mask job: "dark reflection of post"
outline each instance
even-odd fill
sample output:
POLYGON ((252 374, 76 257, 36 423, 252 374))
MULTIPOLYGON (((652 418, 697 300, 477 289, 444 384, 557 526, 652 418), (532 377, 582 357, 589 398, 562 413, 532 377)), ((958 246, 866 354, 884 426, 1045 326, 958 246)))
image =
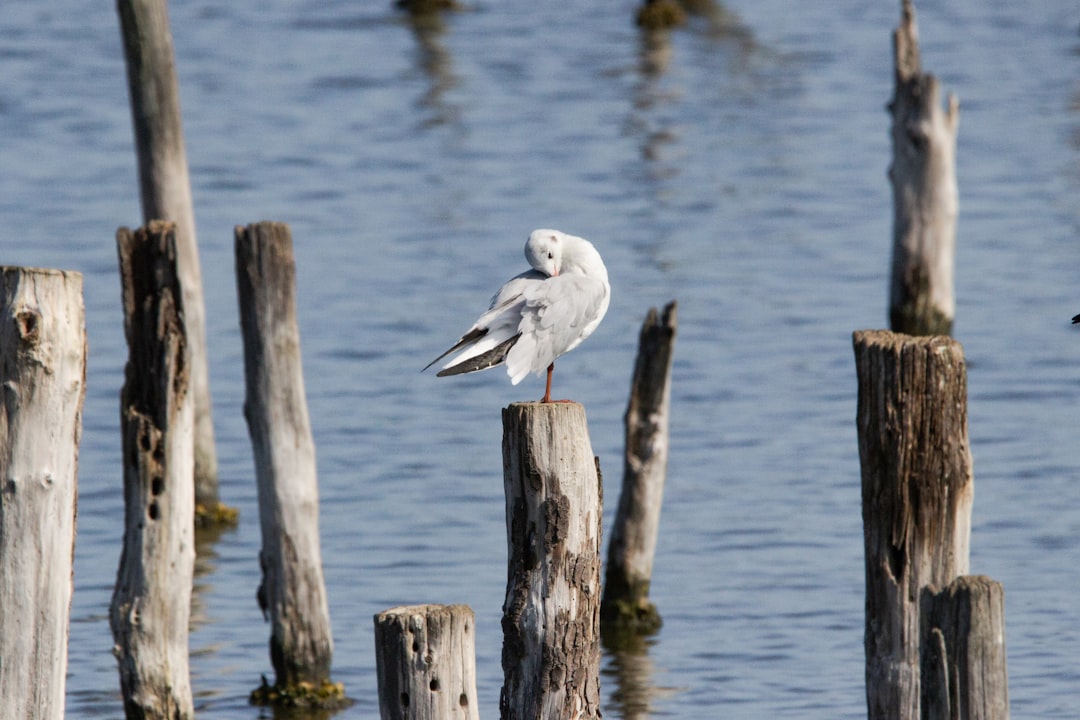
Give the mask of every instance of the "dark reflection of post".
POLYGON ((655 641, 651 638, 636 636, 619 637, 616 643, 606 639, 604 644, 606 664, 602 670, 603 684, 613 679, 615 687, 610 699, 610 707, 605 708, 605 713, 622 720, 645 720, 651 711, 652 699, 659 693, 653 683, 654 666, 647 651, 655 641))
POLYGON ((272 720, 329 720, 343 710, 341 709, 331 710, 316 708, 303 708, 277 707, 272 707, 260 708, 260 713, 259 718, 263 719, 268 718, 272 718, 272 720))
POLYGON ((204 527, 196 527, 195 532, 196 555, 193 576, 193 582, 189 626, 194 630, 211 622, 206 613, 206 608, 203 595, 211 584, 210 579, 217 570, 217 562, 218 556, 215 550, 215 546, 225 532, 231 532, 235 530, 235 525, 212 525, 204 527))
POLYGON ((428 78, 430 83, 426 92, 419 101, 420 106, 433 112, 433 116, 425 125, 440 125, 456 121, 459 113, 457 108, 446 103, 444 99, 446 92, 457 85, 457 77, 453 74, 451 56, 442 44, 441 37, 446 29, 443 12, 434 10, 425 12, 410 11, 407 16, 407 21, 417 41, 418 47, 418 66, 428 78))

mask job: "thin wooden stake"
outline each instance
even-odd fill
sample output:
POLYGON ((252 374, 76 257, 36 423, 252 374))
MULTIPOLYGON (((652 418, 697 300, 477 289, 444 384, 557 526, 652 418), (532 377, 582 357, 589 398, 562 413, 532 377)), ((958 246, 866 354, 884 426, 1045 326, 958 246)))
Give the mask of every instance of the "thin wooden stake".
POLYGON ((968 442, 966 400, 966 371, 961 344, 944 336, 917 338, 883 331, 861 331, 853 334, 858 384, 857 422, 862 480, 862 502, 866 563, 866 687, 870 720, 920 720, 919 593, 926 586, 943 587, 967 570, 973 483, 972 462, 968 442))
POLYGON ((109 614, 127 718, 189 718, 194 716, 188 661, 188 638, 194 556, 193 403, 189 391, 190 358, 183 321, 183 306, 177 272, 174 224, 155 222, 134 232, 122 227, 117 234, 123 295, 124 323, 129 352, 121 398, 121 419, 125 512, 124 545, 109 614))
POLYGON ((616 638, 626 633, 645 634, 656 631, 662 625, 659 613, 649 598, 652 569, 658 535, 669 446, 668 433, 671 371, 674 341, 677 325, 676 302, 666 305, 661 318, 654 307, 650 310, 642 326, 629 403, 625 415, 626 437, 622 488, 609 542, 601 615, 605 643, 617 643, 616 638))
POLYGON ((504 683, 500 698, 500 710, 503 720, 534 718, 599 719, 599 661, 600 559, 602 486, 589 438, 584 408, 578 403, 515 403, 503 410, 503 460, 509 557, 507 591, 503 607, 503 657, 504 683))
POLYGON ((263 577, 256 596, 265 616, 271 623, 270 655, 276 674, 276 692, 261 695, 256 699, 272 702, 289 697, 302 685, 318 688, 329 685, 333 644, 322 567, 319 535, 316 457, 305 395, 295 297, 295 269, 291 233, 287 224, 263 222, 235 229, 236 270, 245 366, 246 394, 244 410, 254 450, 262 539, 260 562, 263 577))
POLYGON ((85 385, 87 351, 81 274, 56 270, 0 267, 0 558, 0 720, 60 720, 64 715, 76 508, 78 456, 85 385))
POLYGON ((220 506, 217 473, 217 463, 208 374, 204 299, 188 166, 184 141, 177 74, 166 0, 117 0, 126 65, 138 166, 143 222, 148 225, 152 220, 167 220, 175 223, 178 274, 183 298, 185 328, 191 359, 189 371, 191 391, 194 399, 196 500, 201 509, 201 518, 234 518, 236 514, 220 506))
POLYGON ((474 642, 475 620, 473 611, 466 605, 419 605, 394 608, 375 615, 375 637, 380 715, 383 720, 478 720, 474 642))

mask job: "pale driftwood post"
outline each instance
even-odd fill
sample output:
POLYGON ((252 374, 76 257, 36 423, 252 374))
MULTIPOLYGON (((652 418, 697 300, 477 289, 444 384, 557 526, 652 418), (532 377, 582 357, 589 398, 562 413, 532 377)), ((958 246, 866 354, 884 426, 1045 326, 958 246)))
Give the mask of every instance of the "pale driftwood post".
POLYGON ((121 419, 125 520, 123 549, 109 614, 127 718, 191 718, 194 714, 189 672, 188 645, 190 603, 194 563, 193 405, 189 390, 190 359, 184 327, 173 223, 155 222, 134 232, 122 227, 117 233, 125 329, 129 352, 121 398, 121 419))
POLYGON ((902 19, 893 36, 895 83, 894 96, 888 107, 892 120, 893 161, 889 171, 894 201, 893 248, 889 313, 891 330, 917 335, 950 334, 955 313, 954 280, 955 233, 958 210, 958 194, 955 171, 955 153, 959 111, 956 96, 949 94, 947 111, 942 109, 938 79, 921 71, 915 12, 912 0, 902 0, 902 19))
POLYGON ((668 424, 669 420, 670 378, 677 321, 675 301, 666 305, 661 318, 655 308, 650 309, 641 329, 629 403, 625 416, 625 449, 623 483, 609 543, 602 608, 602 620, 605 642, 613 641, 621 633, 653 633, 661 626, 661 618, 654 604, 649 601, 651 575, 658 534, 669 447, 668 424))
POLYGON ((922 629, 922 699, 924 720, 1007 720, 1009 716, 1004 621, 1004 591, 1001 584, 985 576, 962 576, 938 593, 924 589, 922 629))
POLYGON ((81 273, 0 266, 0 522, 0 720, 56 720, 64 716, 76 506, 78 457, 85 384, 87 351, 81 273))
POLYGON ((221 505, 218 490, 217 465, 208 374, 204 301, 193 207, 182 125, 178 83, 166 0, 117 0, 125 56, 138 166, 143 221, 168 220, 176 223, 177 264, 183 299, 185 327, 191 356, 189 374, 194 403, 195 438, 194 442, 196 495, 200 521, 235 519, 235 512, 221 505))
POLYGON ((475 662, 475 621, 473 611, 466 605, 417 605, 394 608, 375 615, 375 638, 380 715, 382 720, 478 720, 475 662))
POLYGON ((235 257, 245 367, 246 395, 244 410, 254 451, 262 541, 260 556, 262 580, 256 595, 264 615, 271 623, 270 653, 276 676, 276 695, 261 697, 262 701, 293 700, 293 695, 304 687, 326 688, 330 696, 340 695, 330 681, 333 643, 321 561, 316 457, 305 394, 295 299, 295 268, 291 233, 287 224, 263 222, 235 229, 235 257))
POLYGON ((920 696, 919 633, 919 595, 924 586, 944 587, 967 571, 973 484, 972 461, 968 443, 966 396, 966 369, 961 344, 944 336, 918 338, 884 331, 860 331, 853 334, 858 384, 857 423, 861 469, 866 571, 866 625, 865 634, 867 699, 870 719, 918 720, 920 696))
POLYGON ((500 710, 503 720, 599 718, 599 660, 600 560, 602 487, 589 436, 584 408, 578 403, 530 403, 515 403, 503 410, 503 460, 509 558, 507 591, 503 607, 503 653, 504 684, 500 695, 500 710))

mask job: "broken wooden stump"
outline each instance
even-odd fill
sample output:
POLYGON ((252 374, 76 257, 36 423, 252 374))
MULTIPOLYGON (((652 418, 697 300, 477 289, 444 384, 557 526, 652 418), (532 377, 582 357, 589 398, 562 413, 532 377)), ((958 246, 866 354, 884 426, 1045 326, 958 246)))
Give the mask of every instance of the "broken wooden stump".
POLYGON ((674 341, 677 326, 676 305, 674 301, 665 306, 661 317, 653 307, 642 325, 629 402, 625 415, 625 449, 622 487, 609 542, 601 616, 602 629, 606 643, 615 643, 618 637, 627 634, 648 634, 658 630, 662 622, 658 611, 649 598, 653 562, 658 535, 669 448, 669 423, 670 381, 674 341))
POLYGON ((954 279, 955 240, 958 205, 955 159, 959 106, 955 95, 949 94, 947 109, 942 110, 938 79, 931 74, 922 73, 914 6, 911 0, 902 0, 902 21, 893 36, 895 90, 888 109, 892 117, 891 131, 893 155, 889 176, 893 189, 894 221, 889 316, 891 330, 916 335, 950 334, 955 314, 954 279))
POLYGON ((475 620, 473 611, 466 605, 418 605, 393 608, 375 615, 375 643, 380 715, 382 720, 478 720, 475 659, 475 620))
POLYGON ((126 717, 189 718, 194 716, 188 657, 189 620, 195 552, 194 530, 193 401, 190 392, 190 356, 183 316, 183 303, 176 266, 175 225, 156 221, 134 232, 122 227, 117 234, 125 328, 129 352, 121 398, 121 421, 125 518, 123 548, 110 610, 110 623, 114 637, 126 717))
POLYGON ((64 717, 76 510, 78 459, 85 391, 87 350, 82 274, 56 270, 0 266, 0 530, 0 717, 4 720, 58 720, 64 717))
POLYGON ((514 403, 503 410, 503 458, 508 547, 508 580, 502 622, 504 637, 502 657, 504 683, 500 696, 500 714, 504 720, 544 717, 593 719, 600 718, 599 667, 600 562, 602 485, 589 438, 584 407, 573 402, 543 403, 514 403))

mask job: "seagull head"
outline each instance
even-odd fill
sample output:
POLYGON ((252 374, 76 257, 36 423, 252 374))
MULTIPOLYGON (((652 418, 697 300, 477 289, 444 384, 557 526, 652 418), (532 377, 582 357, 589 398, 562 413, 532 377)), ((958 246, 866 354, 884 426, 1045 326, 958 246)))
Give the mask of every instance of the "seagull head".
POLYGON ((558 276, 561 270, 563 253, 566 242, 566 236, 560 231, 548 229, 536 229, 530 235, 525 246, 525 255, 527 260, 532 268, 551 277, 558 276))

